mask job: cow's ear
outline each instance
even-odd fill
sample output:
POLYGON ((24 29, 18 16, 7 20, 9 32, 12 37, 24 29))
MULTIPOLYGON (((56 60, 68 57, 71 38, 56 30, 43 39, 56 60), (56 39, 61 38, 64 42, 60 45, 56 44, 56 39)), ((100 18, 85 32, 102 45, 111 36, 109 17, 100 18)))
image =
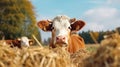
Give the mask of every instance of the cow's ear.
POLYGON ((76 18, 73 18, 69 20, 71 24, 72 23, 76 21, 76 18))
POLYGON ((71 30, 74 31, 78 31, 82 28, 84 27, 85 23, 85 22, 81 20, 79 20, 75 21, 75 22, 71 24, 71 30))
POLYGON ((50 21, 46 20, 41 20, 43 21, 40 21, 37 23, 38 27, 44 31, 51 31, 52 29, 51 30, 52 24, 50 21))

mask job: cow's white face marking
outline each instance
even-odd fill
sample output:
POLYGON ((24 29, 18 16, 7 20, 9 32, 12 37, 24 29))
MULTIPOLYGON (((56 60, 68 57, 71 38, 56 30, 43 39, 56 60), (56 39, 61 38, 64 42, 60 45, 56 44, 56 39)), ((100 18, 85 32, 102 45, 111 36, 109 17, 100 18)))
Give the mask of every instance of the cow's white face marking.
POLYGON ((54 18, 52 22, 53 22, 52 29, 53 27, 52 33, 54 41, 54 44, 57 43, 56 40, 56 38, 60 36, 65 38, 64 41, 64 43, 68 44, 68 40, 70 32, 70 26, 69 17, 62 15, 63 16, 58 16, 54 18))
POLYGON ((28 48, 29 44, 29 39, 26 37, 21 37, 21 45, 23 46, 27 46, 28 48))

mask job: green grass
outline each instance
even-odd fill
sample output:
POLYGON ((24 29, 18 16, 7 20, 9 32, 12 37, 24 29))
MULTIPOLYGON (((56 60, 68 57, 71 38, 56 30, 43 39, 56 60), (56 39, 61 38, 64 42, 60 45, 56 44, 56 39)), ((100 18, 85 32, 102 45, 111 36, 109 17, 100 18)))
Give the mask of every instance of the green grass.
POLYGON ((95 52, 99 46, 98 44, 87 44, 86 46, 86 50, 88 50, 90 52, 95 52))

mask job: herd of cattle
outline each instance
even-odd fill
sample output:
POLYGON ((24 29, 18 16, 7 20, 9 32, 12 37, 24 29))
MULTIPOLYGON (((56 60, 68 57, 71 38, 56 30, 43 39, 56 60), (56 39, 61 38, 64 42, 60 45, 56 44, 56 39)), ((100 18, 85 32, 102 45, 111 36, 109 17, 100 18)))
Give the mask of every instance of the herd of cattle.
MULTIPOLYGON (((85 23, 85 22, 81 20, 77 20, 74 18, 72 19, 65 15, 59 15, 57 16, 53 19, 51 21, 49 20, 42 20, 37 23, 38 27, 44 31, 48 32, 46 31, 48 31, 52 33, 51 40, 49 47, 55 48, 57 46, 63 46, 67 47, 66 50, 67 50, 71 53, 73 53, 77 51, 81 48, 85 48, 85 44, 83 38, 78 35, 77 32, 78 31, 82 29, 84 27, 85 23)), ((4 44, 10 44, 12 48, 13 47, 16 46, 20 48, 22 47, 20 46, 24 46, 29 47, 32 42, 33 44, 33 40, 29 39, 26 37, 21 37, 21 38, 13 40, 4 40, 4 44)))

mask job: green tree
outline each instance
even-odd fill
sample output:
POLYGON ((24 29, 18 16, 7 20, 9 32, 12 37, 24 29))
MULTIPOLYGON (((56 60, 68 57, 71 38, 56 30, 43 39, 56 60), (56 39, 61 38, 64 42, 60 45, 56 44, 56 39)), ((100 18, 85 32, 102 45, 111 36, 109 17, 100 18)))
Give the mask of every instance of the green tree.
POLYGON ((99 44, 104 38, 105 32, 104 31, 100 31, 99 33, 98 42, 99 44))
POLYGON ((34 7, 33 6, 29 0, 1 0, 0 3, 0 32, 1 30, 4 34, 6 39, 12 39, 23 36, 29 36, 27 37, 31 38, 31 35, 33 34, 39 39, 37 40, 41 40, 40 34, 37 27, 36 26, 36 20, 34 11, 34 7))
POLYGON ((93 43, 94 43, 94 42, 89 33, 91 31, 84 32, 86 31, 83 31, 78 34, 82 37, 83 37, 84 40, 86 44, 93 43))

